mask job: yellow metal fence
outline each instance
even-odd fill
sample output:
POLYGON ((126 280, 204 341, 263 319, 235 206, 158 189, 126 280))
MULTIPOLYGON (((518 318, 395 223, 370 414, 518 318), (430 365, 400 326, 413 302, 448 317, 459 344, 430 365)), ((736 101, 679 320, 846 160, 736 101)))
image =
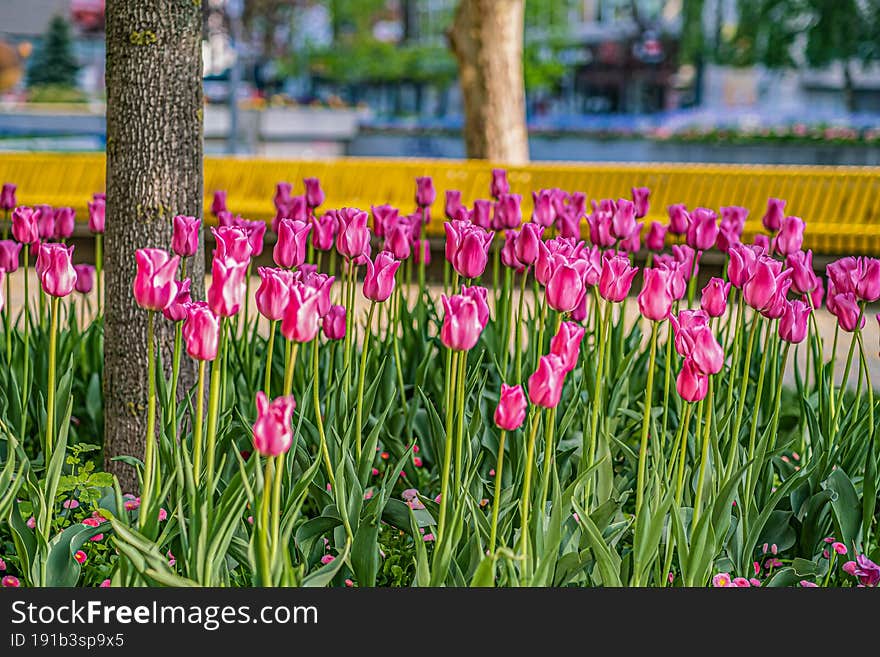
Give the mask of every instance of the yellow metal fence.
MULTIPOLYGON (((760 229, 760 218, 771 195, 788 201, 787 212, 802 217, 807 223, 805 246, 824 253, 863 253, 880 255, 880 168, 695 164, 536 163, 508 168, 512 192, 524 194, 524 214, 531 212, 531 190, 554 187, 587 193, 588 199, 628 197, 632 186, 647 186, 652 190, 650 220, 666 221, 666 206, 676 203, 717 209, 725 205, 742 205, 750 210, 745 237, 760 229)), ((294 183, 294 193, 302 193, 302 177, 318 177, 328 196, 323 208, 350 206, 366 209, 385 202, 408 212, 414 208, 415 176, 432 175, 438 192, 429 233, 442 234, 444 191, 458 188, 469 206, 476 198, 487 198, 492 165, 481 161, 351 158, 312 161, 209 157, 205 159, 205 213, 208 217, 213 189, 227 189, 229 209, 246 217, 268 219, 274 214, 272 199, 275 183, 284 180, 294 183)), ((93 192, 104 190, 105 164, 103 154, 35 154, 0 154, 0 181, 17 183, 19 203, 74 206, 80 221, 87 220, 86 203, 93 192)))

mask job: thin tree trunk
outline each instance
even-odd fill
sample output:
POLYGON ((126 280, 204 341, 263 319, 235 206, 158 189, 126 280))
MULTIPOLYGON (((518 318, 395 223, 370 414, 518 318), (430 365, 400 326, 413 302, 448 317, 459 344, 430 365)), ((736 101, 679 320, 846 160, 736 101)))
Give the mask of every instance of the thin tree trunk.
POLYGON ((849 61, 843 60, 843 76, 844 80, 843 85, 843 92, 845 107, 848 113, 853 113, 856 111, 856 106, 854 82, 852 76, 851 65, 849 61))
MULTIPOLYGON (((202 164, 202 113, 201 2, 174 0, 112 0, 106 8, 107 163, 106 282, 105 335, 104 339, 105 467, 119 476, 123 491, 134 492, 138 483, 133 469, 112 459, 123 454, 143 458, 146 427, 145 411, 147 403, 146 312, 136 306, 131 290, 136 269, 134 251, 144 247, 170 248, 172 217, 178 214, 201 216, 203 193, 202 164)), ((165 364, 169 366, 174 326, 161 316, 156 318, 158 344, 165 364)), ((202 297, 204 262, 201 252, 188 262, 187 275, 193 279, 192 298, 202 297)), ((180 390, 187 390, 195 375, 184 357, 180 390)))
POLYGON ((448 37, 458 63, 465 115, 464 137, 468 157, 486 159, 513 164, 528 162, 529 157, 526 124, 523 67, 524 0, 460 0, 448 37))

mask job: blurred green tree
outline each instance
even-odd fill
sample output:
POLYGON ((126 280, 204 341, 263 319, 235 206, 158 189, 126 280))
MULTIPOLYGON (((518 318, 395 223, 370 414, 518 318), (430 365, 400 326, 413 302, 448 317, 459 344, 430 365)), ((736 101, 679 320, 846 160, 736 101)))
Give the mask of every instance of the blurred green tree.
POLYGON ((51 19, 46 33, 28 69, 27 82, 28 87, 52 86, 68 88, 76 87, 76 77, 79 67, 73 52, 69 23, 62 16, 57 15, 51 19))

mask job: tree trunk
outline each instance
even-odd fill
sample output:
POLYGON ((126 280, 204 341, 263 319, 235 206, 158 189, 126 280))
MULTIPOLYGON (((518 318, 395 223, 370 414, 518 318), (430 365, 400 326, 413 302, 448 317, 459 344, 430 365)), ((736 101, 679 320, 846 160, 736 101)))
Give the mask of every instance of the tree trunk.
POLYGON ((525 96, 523 70, 524 0, 460 0, 448 37, 459 66, 460 83, 463 97, 465 117, 464 138, 468 157, 517 164, 527 162, 529 158, 525 111, 525 96))
MULTIPOLYGON (((172 217, 178 214, 201 216, 203 195, 202 147, 202 113, 201 2, 178 0, 114 0, 106 5, 107 152, 106 295, 104 351, 105 444, 105 467, 118 476, 124 492, 134 492, 138 485, 135 470, 111 458, 125 454, 144 458, 147 395, 146 312, 136 305, 131 291, 136 269, 134 251, 142 247, 170 248, 172 217)), ((164 363, 169 365, 174 326, 160 315, 156 317, 157 343, 164 363)), ((187 263, 193 298, 201 298, 204 278, 204 259, 201 251, 187 263)), ((186 390, 194 377, 189 358, 183 357, 180 390, 186 390)))
POLYGON ((847 112, 852 113, 856 112, 856 104, 855 91, 850 62, 846 60, 842 61, 843 67, 843 94, 845 107, 847 112))

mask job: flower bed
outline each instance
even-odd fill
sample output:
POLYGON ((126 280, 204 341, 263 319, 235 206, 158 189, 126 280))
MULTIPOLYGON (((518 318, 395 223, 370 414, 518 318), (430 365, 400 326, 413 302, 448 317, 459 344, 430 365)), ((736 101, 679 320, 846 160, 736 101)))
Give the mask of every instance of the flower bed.
POLYGON ((806 223, 785 213, 785 201, 770 199, 756 243, 740 243, 746 210, 668 207, 669 221, 645 226, 650 190, 634 188, 630 199, 586 201, 585 194, 538 189, 527 223, 503 171, 495 170, 487 199, 465 208, 457 191, 446 191, 445 292, 438 299, 424 279, 429 250, 424 231, 436 193, 430 177, 417 179, 413 213, 386 206, 320 211, 325 197, 317 180, 306 178, 303 196, 278 183, 272 267, 259 267, 260 287, 250 294, 252 260, 263 251, 266 226, 229 213, 225 192, 215 194, 211 282, 205 300, 192 299, 186 269, 202 238, 200 219, 175 216, 170 249, 138 249, 132 291, 146 322, 149 392, 145 400, 145 452, 123 458, 139 471, 139 491, 123 491, 114 477, 96 467, 103 427, 100 290, 104 199, 98 194, 90 205, 90 227, 98 238, 98 263, 75 266, 65 240, 74 221, 70 209, 16 206, 14 187, 4 186, 0 208, 10 215, 13 239, 0 242, 0 266, 7 284, 35 261, 41 289, 23 308, 5 308, 0 403, 0 567, 3 586, 254 585, 363 586, 876 586, 880 580, 877 528, 878 451, 874 396, 864 341, 866 304, 880 300, 880 260, 846 257, 827 266, 827 290, 801 247, 806 223), (698 291, 697 274, 704 253, 721 252, 726 272, 698 291), (824 344, 812 313, 823 303, 839 320, 832 344, 824 344), (199 378, 191 391, 178 384, 184 358, 196 362, 199 378), (156 344, 158 322, 173 324, 174 345, 156 344), (631 263, 643 243, 651 254, 642 272, 631 263), (640 321, 625 323, 626 305, 638 304, 640 321), (844 381, 833 380, 836 360, 846 359, 844 381), (87 298, 97 299, 97 320, 86 318, 87 298), (174 355, 166 368, 157 356, 164 345, 174 355), (582 221, 589 224, 590 245, 579 240, 582 221), (795 386, 783 388, 783 375, 792 367, 795 386), (844 385, 857 369, 856 389, 844 385))

